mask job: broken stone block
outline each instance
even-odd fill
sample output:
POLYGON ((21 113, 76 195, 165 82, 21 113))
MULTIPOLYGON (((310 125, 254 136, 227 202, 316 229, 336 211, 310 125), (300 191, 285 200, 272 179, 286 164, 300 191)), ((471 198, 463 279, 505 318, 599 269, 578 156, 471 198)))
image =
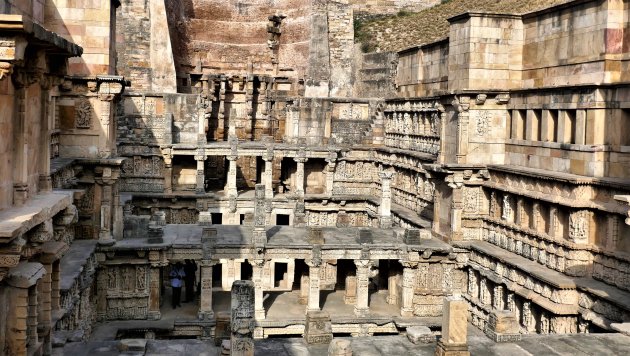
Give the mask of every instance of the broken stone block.
POLYGON ((419 229, 406 229, 405 231, 404 238, 404 242, 409 245, 419 245, 420 243, 421 236, 420 231, 419 229))
POLYGON ((521 340, 521 335, 519 332, 519 326, 518 321, 513 312, 505 310, 496 310, 489 315, 489 319, 484 330, 485 334, 491 339, 496 342, 512 342, 521 340))
POLYGON ((52 345, 53 348, 58 347, 62 347, 66 344, 67 340, 67 332, 65 331, 56 331, 52 333, 51 341, 52 345))
POLYGON ((121 339, 118 346, 119 351, 124 352, 144 352, 146 349, 147 340, 143 339, 121 339))
POLYGON ((406 329, 408 339, 414 344, 426 343, 430 343, 436 341, 436 337, 427 326, 413 326, 406 329))
POLYGON ((308 311, 306 317, 306 323, 304 337, 308 344, 327 344, 331 342, 333 338, 330 315, 328 313, 321 311, 308 311))
POLYGON ((333 339, 330 343, 328 350, 328 356, 352 356, 353 354, 350 340, 333 339))
POLYGON ((612 329, 627 336, 630 336, 630 323, 610 323, 611 329, 612 329))
POLYGON ((67 338, 68 342, 79 342, 84 341, 85 334, 84 330, 80 329, 76 329, 78 330, 71 331, 68 335, 67 333, 67 338))

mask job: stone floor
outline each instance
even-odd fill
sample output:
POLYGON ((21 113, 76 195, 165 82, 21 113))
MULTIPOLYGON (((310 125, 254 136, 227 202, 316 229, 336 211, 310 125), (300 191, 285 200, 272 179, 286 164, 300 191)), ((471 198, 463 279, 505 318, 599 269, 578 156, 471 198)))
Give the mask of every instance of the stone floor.
MULTIPOLYGON (((619 334, 530 335, 515 343, 495 343, 489 339, 478 329, 469 325, 469 349, 472 355, 512 356, 531 355, 567 355, 572 356, 595 355, 630 355, 630 337, 619 334)), ((380 336, 353 338, 346 338, 352 342, 353 354, 357 356, 433 356, 436 343, 414 345, 403 334, 393 336, 380 336)), ((175 339, 171 340, 148 340, 145 352, 135 354, 151 356, 199 355, 208 356, 220 355, 220 351, 210 342, 185 339, 175 339)), ((326 356, 328 345, 307 345, 302 338, 271 338, 255 341, 256 355, 291 356, 326 356)), ((65 347, 54 349, 53 355, 92 356, 100 356, 119 355, 119 341, 111 340, 109 341, 94 341, 79 343, 68 343, 65 347)))
MULTIPOLYGON (((528 355, 568 355, 572 356, 583 355, 630 355, 630 337, 619 334, 541 335, 524 336, 520 342, 496 344, 477 329, 471 326, 469 330, 469 348, 471 355, 515 356, 528 355)), ((348 338, 352 343, 353 355, 364 356, 379 356, 383 355, 398 356, 433 356, 435 351, 436 343, 414 345, 403 335, 395 336, 379 336, 355 338, 348 338)), ((318 345, 308 346, 301 337, 293 339, 264 339, 256 342, 256 355, 293 356, 327 356, 327 345, 318 345)))

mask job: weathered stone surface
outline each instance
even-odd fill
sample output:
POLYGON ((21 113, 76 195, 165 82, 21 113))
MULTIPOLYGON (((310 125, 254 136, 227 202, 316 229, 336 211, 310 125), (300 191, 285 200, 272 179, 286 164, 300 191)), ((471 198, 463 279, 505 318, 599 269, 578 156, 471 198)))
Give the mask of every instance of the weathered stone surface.
POLYGON ((406 328, 406 333, 408 338, 413 344, 424 343, 430 343, 436 341, 436 337, 427 326, 415 326, 406 328))

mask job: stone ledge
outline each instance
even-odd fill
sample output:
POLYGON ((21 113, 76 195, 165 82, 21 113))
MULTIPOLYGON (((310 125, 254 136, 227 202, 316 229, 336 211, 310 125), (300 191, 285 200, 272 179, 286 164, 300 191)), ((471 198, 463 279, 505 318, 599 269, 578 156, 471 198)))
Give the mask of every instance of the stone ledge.
POLYGON ((39 194, 33 197, 22 206, 10 208, 0 213, 0 243, 6 243, 23 234, 38 225, 51 218, 58 213, 72 204, 73 200, 72 192, 68 193, 59 191, 54 191, 53 193, 39 194))

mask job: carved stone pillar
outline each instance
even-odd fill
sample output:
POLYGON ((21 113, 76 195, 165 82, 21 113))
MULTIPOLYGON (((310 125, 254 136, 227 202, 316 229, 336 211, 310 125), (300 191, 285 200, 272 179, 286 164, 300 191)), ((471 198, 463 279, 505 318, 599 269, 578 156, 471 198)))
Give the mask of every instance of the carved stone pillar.
POLYGON ((263 181, 265 188, 265 199, 273 199, 273 151, 271 154, 267 153, 263 157, 265 163, 264 176, 263 181))
POLYGON ((495 285, 493 293, 493 308, 497 309, 498 310, 502 310, 504 309, 503 302, 503 286, 501 285, 495 285))
POLYGON ((164 193, 173 193, 172 186, 172 154, 170 148, 166 148, 162 150, 162 154, 164 162, 164 193))
POLYGON ((308 301, 309 289, 309 276, 305 274, 303 274, 300 279, 300 291, 298 299, 298 303, 302 305, 307 305, 308 301))
POLYGON ((237 197, 237 186, 236 182, 237 168, 237 160, 238 156, 234 155, 228 155, 227 158, 229 162, 229 166, 228 170, 227 181, 225 192, 228 197, 237 197))
POLYGON ((213 283, 212 276, 214 262, 207 260, 203 260, 200 264, 201 291, 200 294, 200 303, 198 316, 199 320, 208 320, 214 318, 214 312, 212 306, 212 287, 213 283))
POLYGON ((535 331, 535 325, 533 317, 531 310, 531 302, 526 300, 523 304, 523 316, 522 318, 525 329, 530 333, 535 331))
POLYGON ((480 291, 479 300, 481 303, 482 304, 486 305, 488 301, 487 298, 487 279, 484 277, 480 277, 480 291))
POLYGON ((356 303, 357 281, 357 280, 356 276, 351 275, 347 275, 345 279, 345 284, 344 303, 347 304, 352 305, 356 303))
MULTIPOLYGON (((151 265, 149 273, 149 301, 148 320, 158 320, 161 318, 160 305, 161 289, 160 270, 160 266, 156 265, 151 265)), ((105 289, 107 286, 105 284, 105 289)))
POLYGON ((469 105, 470 97, 460 97, 458 101, 457 98, 453 105, 458 109, 457 130, 457 138, 456 159, 456 163, 461 164, 466 163, 466 158, 468 151, 468 132, 469 120, 470 112, 469 114, 470 103, 469 105))
POLYGON ((206 157, 203 155, 197 155, 196 154, 195 159, 197 163, 196 186, 196 193, 199 194, 204 194, 205 192, 205 161, 206 157))
POLYGON ((99 238, 98 243, 102 245, 112 245, 117 241, 113 239, 112 230, 112 211, 115 206, 115 202, 113 201, 115 190, 114 184, 115 184, 118 177, 118 171, 110 167, 107 166, 103 167, 96 167, 95 172, 97 176, 95 179, 96 187, 101 193, 99 238))
POLYGON ((254 283, 254 298, 255 320, 265 320, 265 310, 263 304, 263 269, 266 261, 261 259, 251 260, 252 264, 252 279, 254 283))
POLYGON ((468 272, 468 293, 471 298, 475 299, 479 299, 479 288, 478 283, 479 283, 476 272, 474 269, 470 268, 468 272))
POLYGON ((391 209, 391 181, 394 175, 394 172, 389 172, 383 171, 378 173, 381 180, 381 204, 379 209, 380 228, 391 228, 392 224, 391 209))
POLYGON ((326 186, 325 184, 326 191, 326 195, 328 196, 332 196, 333 192, 334 178, 334 173, 336 165, 336 157, 334 159, 330 158, 326 159, 327 164, 326 169, 326 186))
POLYGON ((300 196, 304 196, 305 192, 305 164, 309 159, 305 157, 294 157, 297 164, 296 179, 296 186, 295 190, 296 194, 300 196))
POLYGON ((514 301, 515 294, 512 292, 508 292, 507 297, 507 310, 512 311, 510 312, 515 312, 516 310, 515 299, 514 301))
POLYGON ((589 227, 590 213, 586 210, 580 210, 571 213, 569 217, 569 239, 573 242, 579 244, 584 244, 588 243, 589 237, 589 227))
POLYGON ((369 276, 370 268, 372 264, 372 260, 355 260, 356 269, 357 285, 357 299, 354 310, 355 315, 360 316, 366 316, 369 312, 369 276))
POLYGON ((393 305, 398 305, 399 301, 398 286, 400 278, 399 279, 399 274, 395 273, 391 273, 388 277, 388 295, 386 300, 388 304, 393 305))
POLYGON ((307 311, 320 311, 320 271, 321 261, 316 259, 308 260, 307 259, 306 263, 309 267, 309 290, 307 307, 307 311))
POLYGON ((406 317, 412 317, 414 312, 413 305, 414 287, 416 268, 418 264, 416 262, 400 261, 403 266, 403 280, 402 284, 401 307, 401 316, 406 317))

